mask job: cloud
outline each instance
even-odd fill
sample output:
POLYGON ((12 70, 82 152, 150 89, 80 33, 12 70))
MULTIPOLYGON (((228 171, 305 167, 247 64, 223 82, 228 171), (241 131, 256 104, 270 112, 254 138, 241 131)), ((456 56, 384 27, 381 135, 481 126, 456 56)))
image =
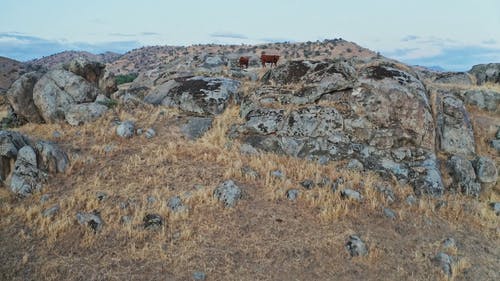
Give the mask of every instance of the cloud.
POLYGON ((215 32, 211 34, 210 33, 210 37, 218 38, 222 38, 239 39, 248 39, 248 37, 242 34, 233 33, 229 32, 215 32))
POLYGON ((408 35, 401 39, 402 42, 406 42, 413 41, 419 39, 419 37, 414 35, 408 35))
POLYGON ((294 42, 296 41, 290 38, 284 38, 274 37, 270 37, 268 38, 260 38, 259 40, 264 42, 267 43, 273 43, 290 42, 294 42))
POLYGON ((37 58, 68 50, 85 51, 98 54, 108 51, 123 53, 137 47, 142 46, 139 42, 131 40, 125 41, 113 41, 96 43, 74 42, 55 40, 51 40, 33 36, 13 32, 5 33, 0 32, 0 56, 3 56, 22 61, 25 61, 37 58))
POLYGON ((483 44, 488 45, 494 45, 498 43, 495 39, 488 39, 490 40, 486 40, 482 41, 483 44))

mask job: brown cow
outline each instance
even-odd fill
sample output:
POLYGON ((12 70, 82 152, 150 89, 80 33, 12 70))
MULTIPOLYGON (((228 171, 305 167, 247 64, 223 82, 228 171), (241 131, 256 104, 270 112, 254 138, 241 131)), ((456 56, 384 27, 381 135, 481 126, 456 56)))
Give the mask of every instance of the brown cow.
POLYGON ((278 61, 280 57, 279 55, 270 55, 262 54, 261 57, 262 66, 265 67, 266 67, 266 63, 271 63, 271 67, 272 67, 274 63, 274 66, 276 66, 278 61))
POLYGON ((245 68, 248 68, 249 62, 249 57, 245 57, 243 56, 239 58, 239 66, 241 67, 245 66, 245 68))

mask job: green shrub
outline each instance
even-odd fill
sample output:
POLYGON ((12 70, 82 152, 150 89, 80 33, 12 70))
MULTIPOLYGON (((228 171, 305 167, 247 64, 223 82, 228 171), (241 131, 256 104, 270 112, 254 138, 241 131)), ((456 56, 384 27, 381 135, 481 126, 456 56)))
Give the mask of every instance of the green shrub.
POLYGON ((118 85, 131 82, 139 75, 136 73, 128 73, 130 74, 120 75, 116 75, 115 78, 117 85, 118 85))

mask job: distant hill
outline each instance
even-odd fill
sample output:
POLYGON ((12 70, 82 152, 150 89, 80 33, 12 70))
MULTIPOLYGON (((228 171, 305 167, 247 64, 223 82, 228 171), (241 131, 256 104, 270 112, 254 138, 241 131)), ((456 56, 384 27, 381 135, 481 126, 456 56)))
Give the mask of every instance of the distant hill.
POLYGON ((89 52, 81 51, 66 51, 59 53, 37 59, 31 60, 26 63, 33 66, 43 66, 50 69, 68 62, 75 58, 82 57, 92 61, 97 61, 105 63, 111 62, 119 58, 121 54, 110 52, 106 52, 102 54, 94 54, 89 52))
POLYGON ((16 79, 26 71, 26 66, 21 62, 8 58, 4 57, 0 57, 0 94, 4 93, 16 79))

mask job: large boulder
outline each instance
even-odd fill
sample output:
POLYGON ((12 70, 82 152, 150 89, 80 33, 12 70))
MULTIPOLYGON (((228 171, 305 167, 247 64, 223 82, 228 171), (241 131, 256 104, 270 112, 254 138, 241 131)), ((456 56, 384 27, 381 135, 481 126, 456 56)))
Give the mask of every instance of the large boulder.
POLYGON ((479 196, 481 190, 481 186, 477 181, 476 174, 473 167, 471 162, 467 159, 463 157, 458 155, 453 155, 447 162, 447 167, 453 179, 454 183, 458 190, 467 195, 479 196))
POLYGON ((242 101, 240 114, 246 122, 232 128, 228 134, 260 150, 309 159, 324 163, 328 161, 357 158, 368 169, 395 175, 399 180, 413 184, 416 193, 421 194, 441 195, 444 191, 437 159, 434 153, 435 141, 435 128, 429 100, 425 86, 410 72, 389 62, 372 63, 364 65, 353 65, 348 61, 329 61, 323 62, 301 61, 292 61, 267 72, 263 79, 273 84, 258 87, 242 101))
POLYGON ((90 61, 84 58, 79 57, 69 62, 69 64, 65 65, 64 68, 69 71, 83 78, 89 82, 97 85, 101 76, 104 72, 105 66, 103 63, 95 61, 90 61))
POLYGON ((481 64, 473 66, 474 67, 468 72, 476 77, 477 84, 480 85, 490 82, 491 83, 500 83, 500 63, 492 63, 488 64, 481 64))
POLYGON ((74 126, 79 125, 97 120, 100 117, 108 110, 108 107, 102 104, 95 102, 90 103, 74 104, 69 106, 67 111, 65 114, 65 119, 69 124, 74 126))
POLYGON ((232 79, 217 77, 219 78, 195 76, 197 77, 182 77, 171 80, 157 87, 149 92, 144 99, 145 103, 158 104, 178 108, 184 111, 204 115, 217 115, 224 111, 231 99, 235 99, 241 82, 232 79))
POLYGON ((473 82, 471 78, 467 73, 463 72, 443 72, 441 73, 435 73, 433 76, 433 82, 438 83, 446 84, 457 85, 469 86, 473 84, 473 82))
POLYGON ((74 74, 68 71, 62 70, 52 70, 43 76, 36 84, 33 91, 33 96, 34 102, 43 118, 46 123, 53 123, 60 120, 64 120, 68 111, 73 104, 88 103, 93 102, 100 93, 99 89, 81 77, 74 74))
POLYGON ((497 180, 498 176, 498 172, 494 161, 491 159, 487 157, 478 157, 474 163, 475 168, 478 179, 479 180, 483 183, 488 183, 495 184, 497 180))
POLYGON ((33 89, 36 83, 40 78, 41 74, 37 72, 30 72, 23 75, 13 83, 7 92, 6 96, 9 103, 16 114, 20 117, 26 119, 25 121, 39 123, 43 121, 42 117, 39 113, 37 108, 33 100, 33 89))
POLYGON ((479 89, 474 89, 472 90, 468 90, 463 92, 459 94, 462 98, 465 103, 476 106, 481 109, 493 112, 500 112, 500 93, 493 90, 479 89))
POLYGON ((465 108, 462 101, 452 95, 446 95, 438 97, 437 108, 438 108, 437 125, 437 132, 439 144, 439 148, 443 151, 450 154, 457 154, 472 157, 475 155, 475 148, 474 135, 470 119, 468 113, 465 108))
POLYGON ((34 143, 27 137, 17 132, 7 131, 0 131, 0 182, 11 189, 12 191, 21 196, 26 196, 31 194, 40 190, 48 177, 48 173, 64 173, 69 165, 69 159, 65 152, 56 145, 56 144, 44 141, 39 141, 34 143))

